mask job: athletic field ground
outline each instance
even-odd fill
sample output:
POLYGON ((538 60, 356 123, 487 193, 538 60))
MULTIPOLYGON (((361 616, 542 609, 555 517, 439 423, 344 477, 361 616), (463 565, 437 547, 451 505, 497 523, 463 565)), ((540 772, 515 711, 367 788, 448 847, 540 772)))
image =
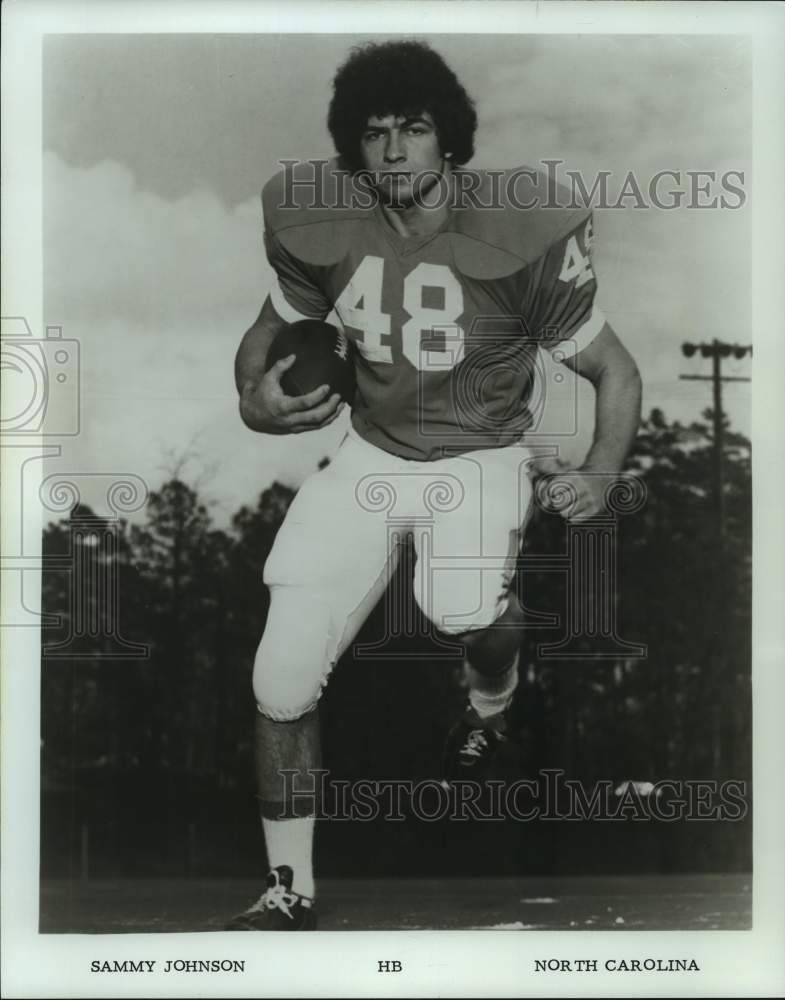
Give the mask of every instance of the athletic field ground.
MULTIPOLYGON (((735 930, 751 928, 751 875, 610 876, 497 879, 327 879, 319 881, 319 928, 325 930, 498 929, 542 930, 735 930)), ((45 933, 124 933, 220 931, 226 919, 250 905, 262 891, 262 884, 251 879, 190 878, 176 879, 48 880, 41 885, 40 932, 45 933)))

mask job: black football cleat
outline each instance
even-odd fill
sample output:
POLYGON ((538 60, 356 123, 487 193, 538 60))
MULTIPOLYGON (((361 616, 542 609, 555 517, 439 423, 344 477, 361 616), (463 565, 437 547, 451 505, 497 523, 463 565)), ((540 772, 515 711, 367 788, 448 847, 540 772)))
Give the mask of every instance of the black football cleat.
POLYGON ((504 712, 485 719, 480 718, 470 704, 448 733, 443 750, 443 780, 448 783, 463 780, 481 781, 493 775, 500 756, 504 754, 505 746, 508 742, 508 722, 504 712))
POLYGON ((306 905, 305 898, 292 891, 293 871, 288 865, 281 865, 271 870, 267 878, 267 888, 260 898, 247 910, 231 919, 226 925, 225 930, 236 931, 291 931, 316 929, 316 915, 311 905, 306 905))

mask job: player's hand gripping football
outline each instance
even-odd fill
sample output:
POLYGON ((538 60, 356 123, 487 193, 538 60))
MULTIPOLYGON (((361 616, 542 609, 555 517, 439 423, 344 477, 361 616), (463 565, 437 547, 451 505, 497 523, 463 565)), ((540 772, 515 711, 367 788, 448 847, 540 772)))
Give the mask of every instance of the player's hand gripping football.
POLYGON ((337 418, 343 408, 340 395, 336 393, 330 394, 330 387, 325 384, 304 395, 296 396, 286 395, 281 386, 281 377, 295 363, 296 355, 292 354, 279 360, 256 382, 248 382, 243 388, 241 399, 241 408, 244 414, 251 416, 250 424, 261 433, 284 434, 300 433, 327 426, 337 418))
POLYGON ((534 469, 543 476, 540 487, 542 500, 547 509, 560 514, 565 520, 574 521, 584 520, 606 512, 606 492, 608 487, 616 478, 610 474, 603 474, 580 469, 570 469, 561 465, 553 458, 544 458, 534 462, 534 469))

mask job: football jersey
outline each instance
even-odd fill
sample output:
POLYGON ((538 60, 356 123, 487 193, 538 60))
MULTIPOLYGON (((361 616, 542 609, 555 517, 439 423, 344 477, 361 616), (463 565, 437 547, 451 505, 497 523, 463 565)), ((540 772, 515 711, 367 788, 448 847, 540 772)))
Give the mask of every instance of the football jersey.
MULTIPOLYGON (((429 460, 473 450, 505 446, 519 440, 532 423, 531 402, 539 348, 550 350, 558 360, 585 347, 601 330, 605 320, 594 304, 596 282, 589 256, 592 220, 587 208, 562 208, 545 175, 524 167, 508 171, 472 171, 472 193, 453 198, 443 224, 431 234, 402 237, 391 227, 371 190, 331 161, 323 167, 318 187, 281 171, 265 187, 262 194, 266 252, 277 277, 270 294, 275 311, 288 323, 305 318, 324 319, 334 310, 355 348, 357 389, 352 411, 352 426, 368 442, 406 459, 429 460)), ((453 172, 456 192, 469 172, 453 172)))

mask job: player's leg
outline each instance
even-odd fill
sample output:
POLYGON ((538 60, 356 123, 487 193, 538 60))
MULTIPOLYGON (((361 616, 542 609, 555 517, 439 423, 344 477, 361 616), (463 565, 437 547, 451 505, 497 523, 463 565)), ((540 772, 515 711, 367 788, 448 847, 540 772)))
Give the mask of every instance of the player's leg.
MULTIPOLYGON (((320 799, 319 771, 321 759, 318 700, 334 666, 381 595, 394 568, 397 552, 387 553, 377 537, 365 537, 361 558, 346 559, 352 553, 349 544, 344 551, 345 578, 332 580, 323 587, 272 586, 268 624, 256 655, 254 674, 254 692, 258 708, 254 736, 254 760, 260 813, 270 869, 285 866, 293 870, 292 891, 308 899, 314 899, 315 891, 312 857, 314 822, 320 799)), ((316 553, 330 559, 324 547, 316 553)))
POLYGON ((317 702, 321 679, 330 669, 329 637, 333 613, 316 588, 272 585, 267 625, 256 655, 253 682, 257 711, 254 730, 254 762, 257 796, 269 868, 281 874, 289 889, 309 905, 315 895, 312 855, 318 789, 315 776, 320 766, 321 752, 317 702))
POLYGON ((488 627, 464 633, 460 636, 466 648, 465 676, 467 681, 469 702, 477 717, 483 720, 490 719, 504 712, 509 705, 518 683, 518 670, 519 652, 523 630, 523 613, 515 593, 508 590, 506 608, 488 627))
POLYGON ((330 467, 307 480, 293 502, 265 567, 265 581, 271 588, 271 601, 266 627, 255 659, 253 683, 257 707, 254 756, 259 804, 270 871, 268 889, 256 905, 228 925, 235 929, 305 929, 313 924, 307 911, 314 896, 312 853, 318 799, 312 775, 321 766, 317 701, 333 665, 354 636, 387 583, 398 553, 388 549, 384 519, 357 508, 355 496, 359 456, 351 441, 344 444, 330 467))
POLYGON ((523 613, 511 585, 520 543, 531 502, 531 489, 528 473, 529 453, 518 447, 468 454, 440 464, 442 472, 461 480, 461 503, 436 514, 432 527, 431 556, 424 561, 419 559, 414 592, 427 616, 443 631, 463 641, 466 652, 464 675, 468 690, 468 707, 449 735, 446 757, 469 768, 481 763, 505 736, 506 714, 518 682, 518 653, 522 636, 523 613))

